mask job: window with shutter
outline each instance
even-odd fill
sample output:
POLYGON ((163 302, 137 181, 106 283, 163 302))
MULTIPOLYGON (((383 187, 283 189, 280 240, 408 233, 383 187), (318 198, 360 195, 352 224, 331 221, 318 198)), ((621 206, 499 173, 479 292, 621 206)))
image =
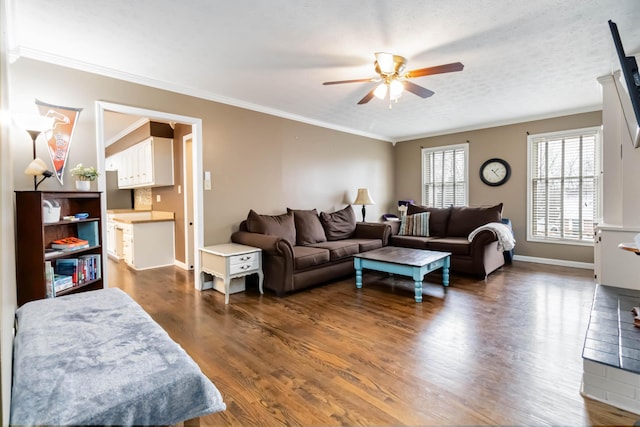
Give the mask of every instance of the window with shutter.
POLYGON ((422 149, 422 183, 423 189, 422 204, 431 207, 464 206, 468 204, 468 143, 463 144, 422 149))
POLYGON ((599 210, 600 138, 600 127, 567 131, 533 135, 528 136, 529 167, 528 172, 528 221, 527 232, 528 240, 550 242, 578 244, 593 244, 594 222, 598 216, 599 210))

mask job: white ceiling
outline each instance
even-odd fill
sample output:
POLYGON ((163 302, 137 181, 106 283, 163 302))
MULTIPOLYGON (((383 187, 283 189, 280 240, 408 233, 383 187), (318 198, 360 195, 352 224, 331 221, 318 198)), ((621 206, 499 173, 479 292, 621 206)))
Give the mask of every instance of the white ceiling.
POLYGON ((601 109, 601 91, 596 79, 619 68, 607 21, 611 19, 617 23, 627 55, 640 52, 640 1, 636 0, 297 0, 241 0, 227 1, 195 0, 116 0, 102 1, 70 0, 9 0, 9 42, 12 55, 43 60, 362 135, 393 141, 601 109), (372 64, 377 50, 406 56, 409 70, 459 61, 465 65, 464 71, 418 78, 411 81, 435 91, 435 95, 425 100, 406 92, 390 110, 387 102, 375 99, 365 105, 356 104, 376 83, 357 83, 323 87, 323 81, 376 77, 372 64))

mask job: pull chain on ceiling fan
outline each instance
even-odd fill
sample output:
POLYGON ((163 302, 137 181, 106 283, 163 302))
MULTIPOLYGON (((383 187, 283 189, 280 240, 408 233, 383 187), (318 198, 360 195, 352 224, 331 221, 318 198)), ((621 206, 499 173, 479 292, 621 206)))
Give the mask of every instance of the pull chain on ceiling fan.
POLYGON ((379 77, 374 78, 334 81, 324 82, 323 85, 331 85, 349 83, 374 82, 382 82, 370 91, 358 102, 359 105, 368 103, 374 96, 380 99, 385 99, 388 94, 389 100, 389 108, 391 108, 391 101, 397 101, 405 90, 423 98, 431 97, 435 92, 409 81, 408 79, 436 74, 460 71, 464 68, 463 64, 458 62, 404 72, 407 61, 404 57, 383 52, 375 53, 376 61, 374 62, 375 70, 379 77))

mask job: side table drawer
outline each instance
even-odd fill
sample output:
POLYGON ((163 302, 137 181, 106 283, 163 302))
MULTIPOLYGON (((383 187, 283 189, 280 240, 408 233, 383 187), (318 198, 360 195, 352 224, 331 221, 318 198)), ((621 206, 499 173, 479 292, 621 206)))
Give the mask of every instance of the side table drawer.
POLYGON ((258 257, 257 259, 256 254, 246 254, 242 256, 238 256, 238 258, 243 257, 247 258, 247 257, 251 256, 249 260, 238 262, 234 262, 233 257, 230 261, 229 272, 231 275, 246 271, 257 270, 259 266, 258 257))
POLYGON ((229 261, 231 266, 235 265, 236 264, 241 264, 252 263, 257 260, 257 253, 246 253, 248 254, 244 254, 231 256, 229 261))

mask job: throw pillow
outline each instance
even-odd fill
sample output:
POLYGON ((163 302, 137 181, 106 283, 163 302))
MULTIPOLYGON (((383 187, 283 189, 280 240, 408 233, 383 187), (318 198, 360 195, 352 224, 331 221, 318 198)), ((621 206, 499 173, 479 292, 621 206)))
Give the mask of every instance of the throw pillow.
POLYGON ((351 237, 354 234, 356 226, 356 217, 351 205, 349 205, 342 210, 331 213, 320 212, 320 221, 324 229, 327 240, 332 241, 339 240, 351 237))
POLYGON ((261 234, 277 236, 288 241, 293 247, 296 243, 296 232, 293 212, 279 215, 261 215, 252 210, 250 210, 246 221, 247 231, 261 234))
POLYGON ((398 234, 401 236, 416 236, 429 237, 429 224, 430 212, 424 212, 422 213, 418 213, 411 215, 405 215, 402 219, 400 229, 398 234))
POLYGON ((316 243, 325 242, 327 239, 316 209, 308 210, 294 210, 287 207, 287 212, 293 212, 296 232, 296 241, 297 245, 306 245, 316 243))
POLYGON ((409 204, 408 206, 407 215, 412 215, 417 213, 426 212, 430 212, 429 223, 429 231, 431 236, 440 237, 448 237, 448 224, 451 211, 451 207, 443 208, 435 208, 419 205, 409 204))

